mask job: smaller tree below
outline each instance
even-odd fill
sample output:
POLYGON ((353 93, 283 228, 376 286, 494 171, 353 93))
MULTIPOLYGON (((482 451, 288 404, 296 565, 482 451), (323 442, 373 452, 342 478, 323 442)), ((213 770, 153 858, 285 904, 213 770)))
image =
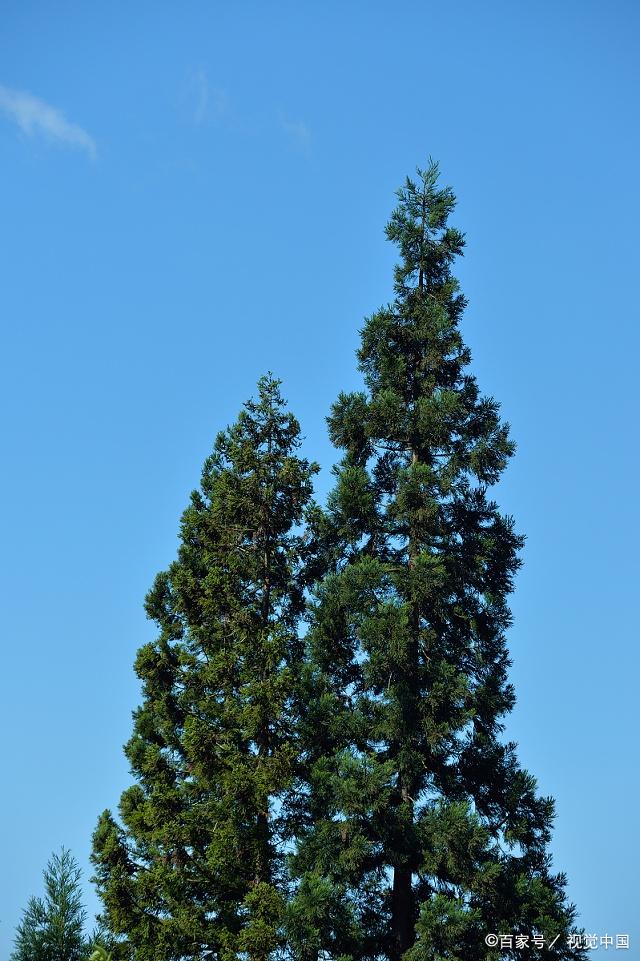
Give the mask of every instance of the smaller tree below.
POLYGON ((89 949, 89 940, 85 937, 84 929, 87 913, 83 906, 80 885, 81 871, 71 852, 63 847, 60 853, 52 855, 43 873, 45 885, 45 897, 31 897, 16 930, 15 947, 10 961, 80 961, 86 957, 89 949))
POLYGON ((134 715, 134 732, 125 749, 136 783, 123 793, 120 803, 121 824, 105 810, 94 833, 93 861, 98 891, 104 905, 102 920, 117 941, 113 954, 136 961, 198 961, 211 955, 219 961, 264 961, 282 953, 288 889, 285 810, 297 770, 296 697, 304 650, 300 629, 313 545, 305 536, 303 523, 311 509, 312 478, 318 467, 297 455, 301 443, 299 423, 286 407, 277 380, 268 375, 259 380, 257 398, 247 402, 235 423, 217 436, 211 456, 205 462, 201 481, 182 517, 178 558, 157 578, 146 599, 147 614, 159 625, 159 637, 139 649, 135 669, 143 684, 143 702, 134 715))

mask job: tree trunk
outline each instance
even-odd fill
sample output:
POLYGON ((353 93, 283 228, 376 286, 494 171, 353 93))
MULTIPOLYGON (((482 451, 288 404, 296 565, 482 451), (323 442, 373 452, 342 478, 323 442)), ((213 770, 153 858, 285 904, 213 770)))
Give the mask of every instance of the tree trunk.
POLYGON ((410 866, 403 865, 394 867, 392 902, 392 921, 393 939, 391 957, 393 961, 400 961, 404 953, 412 946, 414 938, 413 925, 413 905, 412 870, 410 866))

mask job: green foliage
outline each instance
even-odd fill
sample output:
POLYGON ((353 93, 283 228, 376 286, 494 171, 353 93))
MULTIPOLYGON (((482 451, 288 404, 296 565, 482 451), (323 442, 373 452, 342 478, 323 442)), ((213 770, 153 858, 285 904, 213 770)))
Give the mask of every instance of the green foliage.
POLYGON ((219 959, 268 957, 281 948, 286 897, 286 876, 282 837, 283 803, 296 778, 295 696, 303 653, 298 629, 312 560, 301 524, 310 509, 311 481, 317 467, 297 455, 301 437, 297 420, 285 409, 277 381, 269 376, 259 382, 257 400, 248 402, 234 425, 219 434, 204 467, 200 489, 194 492, 182 518, 178 556, 166 572, 159 574, 146 599, 146 612, 160 627, 157 639, 139 649, 135 669, 143 684, 143 703, 134 715, 134 732, 125 749, 137 782, 121 796, 120 823, 107 811, 101 816, 94 835, 93 860, 104 922, 117 938, 116 954, 141 961, 215 957, 219 959))
POLYGON ((103 946, 99 945, 93 950, 90 956, 89 961, 112 961, 111 953, 107 952, 103 946))
POLYGON ((82 961, 86 958, 88 942, 84 935, 86 912, 83 907, 80 886, 81 871, 71 853, 63 847, 60 853, 52 855, 43 873, 45 888, 44 898, 35 897, 31 898, 16 929, 15 947, 10 961, 82 961))
POLYGON ((534 779, 517 765, 514 745, 502 742, 503 718, 514 702, 505 637, 511 619, 507 605, 523 539, 488 494, 515 449, 495 401, 482 395, 468 368, 470 355, 457 326, 466 303, 450 267, 465 245, 463 235, 447 223, 456 202, 451 189, 438 187, 438 166, 433 163, 403 186, 386 232, 402 255, 395 271, 395 300, 365 321, 358 358, 367 391, 340 395, 328 420, 332 440, 344 453, 321 525, 327 573, 315 590, 308 644, 310 663, 305 681, 308 705, 302 728, 307 787, 292 812, 298 844, 293 864, 300 885, 289 911, 305 918, 314 957, 385 958, 409 961, 488 958, 484 937, 488 931, 563 934, 547 958, 580 956, 566 946, 575 911, 564 899, 564 876, 552 874, 547 850, 554 802, 538 797, 534 779), (326 906, 328 892, 338 892, 343 919, 338 925, 326 906))
POLYGON ((553 872, 548 851, 554 801, 539 796, 534 778, 519 766, 513 744, 503 742, 504 717, 514 704, 505 634, 512 621, 508 605, 523 539, 489 494, 515 450, 495 400, 480 393, 459 328, 465 300, 450 269, 464 247, 464 236, 447 223, 456 203, 451 189, 438 186, 438 167, 432 163, 399 191, 386 236, 400 248, 393 301, 365 321, 358 356, 365 390, 339 396, 328 419, 330 437, 343 454, 324 512, 311 506, 311 478, 317 467, 298 457, 299 426, 283 405, 277 381, 265 377, 233 427, 220 433, 182 519, 178 557, 155 581, 145 604, 160 633, 135 658, 144 694, 126 750, 135 782, 121 797, 118 819, 105 810, 96 827, 92 857, 108 937, 100 947, 118 961, 245 961, 402 961, 489 961, 510 955, 485 945, 487 932, 559 936, 553 949, 528 948, 527 958, 583 958, 566 944, 576 911, 566 901, 564 876, 553 872), (312 585, 307 635, 302 621, 312 585))

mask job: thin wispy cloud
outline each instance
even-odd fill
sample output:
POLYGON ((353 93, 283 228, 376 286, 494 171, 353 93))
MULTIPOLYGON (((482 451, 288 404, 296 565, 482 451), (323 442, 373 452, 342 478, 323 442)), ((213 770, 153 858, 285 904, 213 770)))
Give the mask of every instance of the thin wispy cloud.
POLYGON ((42 136, 49 141, 68 147, 83 150, 94 160, 97 153, 96 142, 82 127, 67 120, 62 112, 39 98, 27 92, 13 89, 0 85, 0 111, 16 123, 22 132, 28 136, 42 136))
POLYGON ((309 151, 311 144, 311 131, 307 124, 300 120, 294 121, 281 114, 280 117, 280 124, 282 128, 296 147, 297 147, 305 152, 309 151))
POLYGON ((285 137, 292 149, 304 154, 309 154, 312 146, 312 134, 310 126, 301 119, 294 119, 281 109, 263 107, 256 112, 240 109, 224 87, 211 83, 206 68, 201 67, 188 70, 180 95, 180 109, 183 119, 191 125, 198 127, 216 126, 244 137, 268 137, 276 133, 285 137))
POLYGON ((229 113, 229 98, 227 92, 221 87, 210 84, 206 71, 201 68, 192 73, 190 79, 191 92, 194 99, 193 120, 196 125, 200 125, 209 120, 219 120, 229 113))
POLYGON ((194 120, 196 124, 201 124, 206 117, 207 110, 209 99, 208 81, 204 71, 200 70, 194 76, 194 82, 196 97, 196 103, 194 113, 194 120))

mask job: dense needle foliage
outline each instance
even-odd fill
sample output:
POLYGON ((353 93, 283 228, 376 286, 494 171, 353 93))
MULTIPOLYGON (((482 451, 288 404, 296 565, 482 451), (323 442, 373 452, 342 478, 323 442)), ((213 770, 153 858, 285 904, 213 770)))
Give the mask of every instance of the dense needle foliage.
POLYGON ((503 735, 505 716, 514 705, 505 635, 511 620, 508 603, 523 540, 489 494, 515 449, 496 402, 479 391, 458 325, 466 303, 451 268, 464 246, 463 235, 448 223, 456 201, 450 189, 440 187, 434 163, 401 188, 386 234, 399 248, 394 300, 365 321, 358 358, 365 390, 339 396, 328 420, 332 441, 344 453, 324 512, 309 507, 314 466, 298 456, 299 426, 283 405, 276 380, 266 377, 234 426, 220 434, 182 521, 179 557, 156 581, 147 598, 147 613, 160 626, 158 639, 140 649, 135 668, 143 683, 143 699, 126 752, 137 782, 122 795, 119 821, 105 811, 95 832, 93 859, 107 927, 116 937, 113 953, 137 961, 276 959, 306 961, 493 961, 499 958, 580 958, 583 953, 567 944, 576 911, 566 902, 564 876, 553 872, 548 850, 554 801, 541 796, 503 735), (488 933, 530 936, 530 946, 494 948, 484 941, 488 933), (306 595, 313 581, 307 634, 303 625, 306 595))
POLYGON ((183 515, 178 559, 158 577, 146 600, 147 613, 161 628, 157 640, 142 647, 135 663, 145 694, 126 753, 137 782, 123 794, 120 805, 121 825, 106 810, 95 831, 93 860, 107 925, 121 940, 121 953, 138 961, 204 957, 264 959, 280 949, 286 890, 280 827, 282 800, 293 780, 295 763, 292 706, 302 654, 298 624, 304 605, 306 549, 300 526, 311 497, 311 478, 317 467, 296 455, 301 439, 297 420, 286 411, 275 379, 266 376, 260 380, 258 400, 247 403, 236 424, 218 435, 213 453, 204 465, 201 484, 183 515))
POLYGON ((89 954, 90 941, 85 937, 84 928, 86 912, 83 906, 80 884, 81 874, 80 868, 69 850, 62 847, 61 853, 52 855, 43 873, 45 892, 44 897, 32 897, 17 927, 14 950, 10 961, 84 961, 89 954))
POLYGON ((298 799, 298 852, 294 864, 301 882, 296 904, 304 930, 300 946, 306 957, 384 958, 409 961, 506 958, 513 952, 490 950, 483 941, 487 932, 560 935, 553 950, 529 948, 526 957, 576 957, 566 944, 574 913, 564 900, 564 876, 553 874, 547 849, 553 815, 553 799, 538 797, 534 778, 518 765, 514 745, 501 739, 502 719, 514 703, 504 634, 511 621, 507 601, 518 565, 522 539, 488 494, 515 449, 496 402, 480 393, 458 325, 466 302, 450 269, 465 245, 463 235, 448 223, 456 199, 450 189, 438 187, 438 168, 433 162, 413 180, 406 179, 386 232, 399 249, 394 301, 365 321, 358 357, 367 390, 339 396, 328 419, 332 440, 344 453, 327 507, 324 542, 330 570, 316 589, 309 643, 313 668, 307 677, 309 710, 304 717, 308 791, 298 799))

